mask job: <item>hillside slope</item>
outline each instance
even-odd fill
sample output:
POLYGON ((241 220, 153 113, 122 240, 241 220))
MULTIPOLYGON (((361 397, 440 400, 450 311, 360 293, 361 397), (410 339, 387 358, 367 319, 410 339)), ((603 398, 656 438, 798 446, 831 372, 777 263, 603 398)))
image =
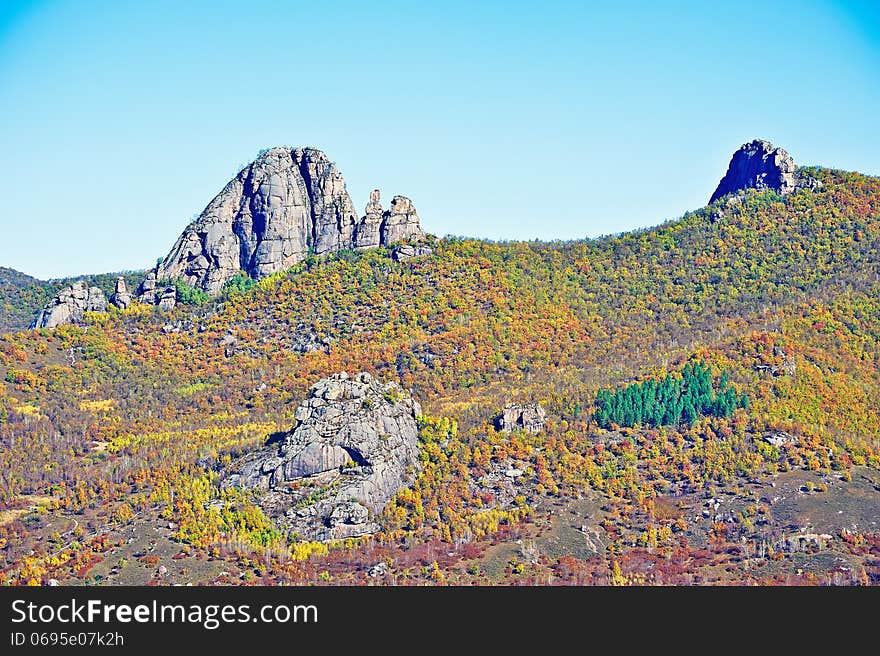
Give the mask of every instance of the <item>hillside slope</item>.
POLYGON ((93 316, 91 325, 5 335, 0 342, 0 499, 12 512, 42 498, 55 512, 30 514, 0 527, 6 577, 15 582, 56 578, 131 582, 139 565, 101 568, 98 563, 126 560, 121 531, 161 535, 168 550, 182 554, 173 581, 226 582, 204 557, 211 552, 239 582, 253 580, 256 561, 261 582, 365 582, 370 564, 386 560, 393 582, 676 582, 756 581, 803 582, 804 571, 818 581, 876 581, 880 528, 871 524, 880 464, 880 300, 880 178, 811 168, 821 188, 780 196, 771 189, 751 190, 655 228, 588 241, 500 243, 463 239, 440 239, 432 256, 396 263, 386 249, 308 259, 286 272, 230 288, 215 302, 178 307, 169 313, 141 305, 93 316), (422 474, 383 515, 383 533, 355 544, 325 546, 278 534, 248 494, 218 489, 215 472, 232 458, 294 425, 293 412, 314 381, 340 371, 365 372, 402 384, 422 405, 422 474), (728 418, 706 417, 679 425, 602 429, 593 418, 597 391, 669 373, 678 377, 685 363, 700 360, 750 400, 728 418), (494 419, 507 402, 540 402, 549 415, 543 432, 506 434, 496 431, 494 419), (775 508, 770 483, 811 504, 815 493, 845 504, 847 519, 805 520, 803 506, 775 508), (820 535, 804 549, 786 547, 791 531, 820 535))
POLYGON ((48 284, 42 281, 10 268, 0 267, 0 333, 23 329, 29 325, 36 309, 43 306, 52 295, 48 284))

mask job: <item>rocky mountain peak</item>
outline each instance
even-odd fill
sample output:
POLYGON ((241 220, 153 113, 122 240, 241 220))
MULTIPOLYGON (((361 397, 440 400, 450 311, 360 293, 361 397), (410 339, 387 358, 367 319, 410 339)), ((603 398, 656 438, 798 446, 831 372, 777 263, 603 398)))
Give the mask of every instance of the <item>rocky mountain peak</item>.
POLYGON ((790 193, 799 186, 798 169, 788 152, 766 140, 756 139, 741 146, 733 155, 727 171, 709 201, 711 203, 725 195, 749 188, 771 188, 783 195, 790 193))
POLYGON ((390 211, 382 211, 378 189, 372 193, 364 217, 358 217, 341 173, 323 152, 315 148, 276 147, 264 151, 225 186, 195 221, 188 226, 155 272, 157 280, 179 278, 211 294, 217 295, 225 282, 240 270, 257 279, 288 269, 311 254, 322 255, 340 250, 373 248, 424 235, 412 202, 401 196, 395 197, 390 211))

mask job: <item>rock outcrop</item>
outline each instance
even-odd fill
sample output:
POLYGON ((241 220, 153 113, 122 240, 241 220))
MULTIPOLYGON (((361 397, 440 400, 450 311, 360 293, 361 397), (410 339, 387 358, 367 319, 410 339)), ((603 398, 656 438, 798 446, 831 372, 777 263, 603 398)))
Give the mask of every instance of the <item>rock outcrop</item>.
POLYGON ((175 287, 170 285, 160 285, 155 272, 150 272, 141 283, 136 292, 138 300, 142 303, 150 305, 157 305, 160 309, 168 311, 175 307, 177 299, 177 291, 175 287))
POLYGON ((344 372, 322 380, 313 386, 308 398, 295 410, 297 425, 292 431, 272 440, 264 447, 233 462, 224 474, 222 484, 258 490, 264 511, 279 525, 309 539, 330 540, 364 535, 380 530, 375 518, 399 490, 410 484, 419 468, 417 415, 421 414, 421 407, 395 383, 382 383, 366 372, 351 378, 344 372))
POLYGON ((361 218, 355 231, 354 248, 358 250, 373 248, 381 242, 381 229, 384 213, 380 199, 380 190, 376 189, 370 193, 370 199, 365 209, 365 215, 361 218))
POLYGON ((181 278, 191 285, 214 295, 220 292, 224 283, 242 270, 256 280, 289 268, 312 254, 321 255, 345 249, 365 249, 423 237, 418 216, 410 200, 396 195, 389 211, 382 211, 378 189, 372 193, 364 216, 358 218, 340 172, 322 151, 312 148, 277 147, 267 150, 237 175, 208 205, 199 217, 188 226, 155 271, 156 279, 181 278))
POLYGON ((140 302, 150 305, 155 305, 157 302, 157 280, 155 272, 149 272, 136 291, 137 297, 140 302))
POLYGON ((800 438, 784 431, 774 431, 763 434, 763 438, 765 441, 773 446, 780 448, 789 445, 794 445, 799 444, 800 438))
POLYGON ((403 261, 417 257, 428 255, 434 252, 433 248, 424 244, 408 244, 404 243, 397 246, 392 250, 392 258, 396 261, 403 261))
POLYGON ((511 404, 505 406, 497 422, 500 429, 505 432, 511 432, 519 430, 524 430, 528 432, 535 433, 542 431, 544 428, 546 414, 543 408, 538 403, 526 404, 511 404))
POLYGON ((728 170, 709 200, 710 204, 726 195, 750 188, 761 189, 768 188, 773 189, 785 196, 799 188, 815 188, 819 185, 818 181, 800 174, 798 169, 788 152, 764 140, 754 140, 743 145, 734 154, 729 164, 728 170))
POLYGON ((127 287, 124 277, 120 276, 117 280, 114 292, 110 298, 110 303, 120 309, 126 309, 132 302, 133 298, 127 287))
POLYGON ((85 312, 104 312, 107 308, 107 301, 103 291, 97 287, 89 287, 86 282, 80 281, 59 291, 57 295, 39 312, 32 323, 30 328, 54 328, 60 325, 81 322, 85 312))
POLYGON ((398 195, 392 199, 390 210, 384 213, 381 226, 380 243, 384 245, 390 245, 407 240, 424 238, 424 233, 421 228, 420 221, 412 202, 409 198, 398 195))
POLYGON ((165 287, 158 299, 157 304, 159 308, 166 311, 170 311, 176 306, 177 296, 177 290, 173 287, 165 287))

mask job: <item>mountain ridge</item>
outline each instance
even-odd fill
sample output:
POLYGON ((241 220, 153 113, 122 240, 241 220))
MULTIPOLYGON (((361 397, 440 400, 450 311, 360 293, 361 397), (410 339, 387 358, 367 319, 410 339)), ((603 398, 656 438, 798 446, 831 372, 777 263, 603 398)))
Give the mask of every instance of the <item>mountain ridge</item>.
POLYGON ((63 290, 80 281, 84 281, 90 286, 97 286, 108 298, 112 293, 119 277, 123 277, 130 287, 137 285, 143 277, 145 271, 127 270, 118 272, 91 274, 57 278, 43 279, 6 267, 0 267, 0 310, 0 334, 7 332, 27 329, 33 323, 36 316, 63 290))
MULTIPOLYGON (((341 173, 321 149, 276 147, 265 149, 226 184, 196 219, 187 225, 167 256, 142 280, 136 291, 137 300, 170 311, 183 293, 186 300, 204 293, 217 298, 226 283, 242 274, 256 280, 285 270, 312 255, 321 256, 347 249, 358 250, 397 245, 395 259, 404 260, 432 253, 411 199, 395 195, 388 211, 382 209, 379 189, 372 191, 363 216, 357 219, 341 173)), ((757 139, 743 145, 733 154, 727 172, 708 203, 729 195, 728 207, 746 190, 768 188, 785 195, 799 189, 814 190, 822 183, 800 172, 787 152, 767 141, 757 139)), ((30 324, 35 328, 52 328, 61 324, 80 321, 84 311, 104 310, 108 299, 103 290, 72 287, 60 290, 30 324)), ((124 309, 133 299, 124 280, 119 281, 109 301, 124 309)), ((722 218, 724 210, 718 209, 713 219, 722 218)))

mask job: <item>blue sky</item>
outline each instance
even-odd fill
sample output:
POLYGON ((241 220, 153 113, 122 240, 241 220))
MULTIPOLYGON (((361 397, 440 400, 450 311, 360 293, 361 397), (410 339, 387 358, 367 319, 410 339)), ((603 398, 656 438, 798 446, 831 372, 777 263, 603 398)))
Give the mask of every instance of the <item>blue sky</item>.
POLYGON ((617 232, 658 223, 705 204, 739 144, 758 136, 789 149, 796 161, 880 174, 880 10, 876 1, 598 2, 383 2, 68 1, 0 2, 0 263, 41 277, 144 268, 166 253, 182 229, 259 149, 281 144, 318 146, 339 164, 358 210, 364 208, 370 188, 381 188, 386 204, 395 193, 411 196, 429 232, 501 239, 569 239, 617 232))

